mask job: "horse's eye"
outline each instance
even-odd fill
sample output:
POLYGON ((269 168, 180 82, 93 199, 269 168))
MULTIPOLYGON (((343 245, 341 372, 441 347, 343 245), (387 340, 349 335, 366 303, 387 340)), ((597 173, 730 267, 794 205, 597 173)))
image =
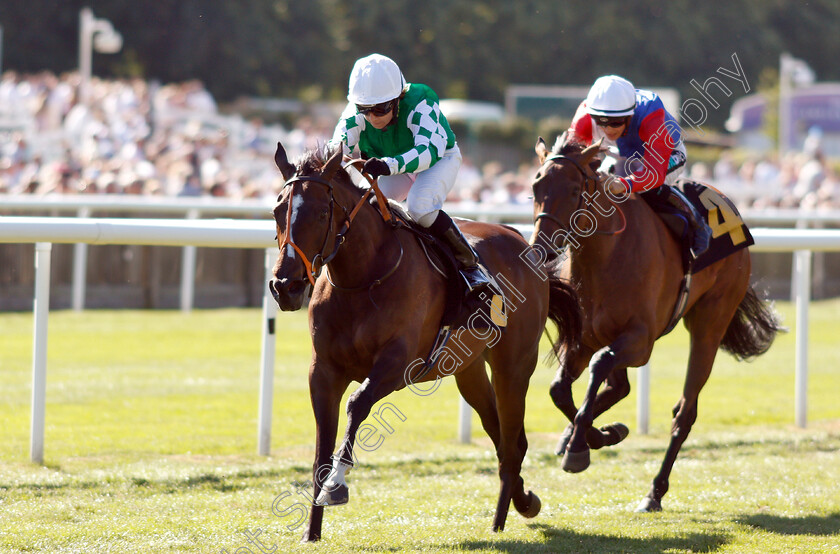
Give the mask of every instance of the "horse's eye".
POLYGON ((319 217, 318 215, 320 221, 326 221, 328 216, 328 211, 326 208, 319 213, 319 217))

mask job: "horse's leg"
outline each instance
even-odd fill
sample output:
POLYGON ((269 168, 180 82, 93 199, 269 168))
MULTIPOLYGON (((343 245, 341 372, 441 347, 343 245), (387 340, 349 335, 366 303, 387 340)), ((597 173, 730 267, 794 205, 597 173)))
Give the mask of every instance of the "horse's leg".
MULTIPOLYGON (((594 410, 594 418, 598 417, 625 397, 629 395, 630 385, 626 366, 614 370, 608 375, 605 387, 596 395, 594 410)), ((592 449, 599 449, 606 446, 612 446, 619 443, 630 434, 628 427, 621 423, 615 422, 603 426, 599 428, 591 427, 586 435, 587 445, 592 449)))
POLYGON ((685 323, 691 336, 690 352, 686 377, 681 398, 672 410, 673 416, 670 442, 659 472, 654 479, 650 491, 637 508, 638 512, 660 511, 662 498, 668 490, 670 474, 680 449, 696 420, 698 411, 698 397, 710 374, 721 341, 738 303, 716 297, 698 302, 686 316, 685 323))
MULTIPOLYGON (((493 442, 498 458, 500 451, 500 427, 494 392, 486 372, 483 358, 479 358, 469 367, 455 375, 459 390, 464 398, 476 411, 486 432, 493 442)), ((520 479, 519 487, 514 487, 512 498, 515 508, 525 517, 530 518, 535 517, 539 512, 541 505, 539 498, 532 491, 524 492, 524 482, 520 479)), ((523 452, 527 449, 527 441, 523 430, 519 445, 523 452)))
POLYGON ((595 415, 595 402, 600 386, 614 370, 625 368, 649 353, 651 346, 648 342, 644 326, 637 325, 619 336, 612 344, 597 351, 590 362, 590 378, 584 400, 574 419, 574 429, 562 462, 563 469, 569 472, 579 472, 585 470, 590 464, 589 449, 586 437, 592 427, 595 415))
POLYGON ((559 439, 555 452, 559 456, 563 456, 574 429, 574 419, 578 409, 573 402, 572 385, 580 376, 585 368, 587 361, 594 352, 582 346, 575 356, 564 355, 562 358, 554 379, 549 387, 549 394, 556 407, 566 416, 569 422, 559 439))
POLYGON ((498 452, 500 437, 499 422, 494 393, 492 386, 485 370, 485 363, 483 357, 479 357, 471 365, 456 373, 455 377, 459 392, 471 407, 477 412, 483 428, 490 438, 498 452))
POLYGON ((717 349, 717 344, 697 341, 692 337, 688 370, 682 396, 672 410, 673 416, 670 440, 661 468, 655 477, 649 492, 636 509, 637 512, 647 512, 660 511, 662 498, 668 490, 670 474, 680 449, 687 437, 697 417, 697 402, 699 393, 710 373, 717 349))
MULTIPOLYGON (((549 391, 551 397, 555 404, 570 421, 560 437, 554 453, 559 456, 563 456, 574 429, 573 421, 578 410, 574 403, 572 396, 572 384, 580 375, 585 365, 586 358, 582 357, 578 360, 579 368, 571 371, 564 362, 558 370, 555 380, 551 383, 549 391)), ((606 385, 595 397, 594 418, 596 418, 628 395, 630 391, 630 385, 627 375, 627 368, 620 368, 610 373, 606 380, 606 385)), ((592 449, 599 449, 605 446, 612 446, 622 441, 629 433, 629 429, 621 423, 612 423, 599 428, 590 428, 586 435, 587 444, 592 449)))
POLYGON ((523 480, 521 476, 521 464, 527 450, 527 440, 524 429, 525 401, 530 377, 536 366, 538 352, 536 348, 531 352, 523 354, 510 348, 501 348, 497 346, 491 353, 490 364, 493 371, 493 386, 500 426, 500 438, 497 450, 499 461, 500 493, 493 525, 493 531, 503 531, 511 499, 516 509, 528 517, 533 517, 539 509, 539 499, 531 491, 525 492, 523 480))
MULTIPOLYGON (((311 400, 316 423, 316 433, 315 458, 313 469, 314 498, 318 498, 321 492, 323 482, 330 470, 332 462, 330 458, 335 447, 341 397, 349 384, 347 380, 337 378, 335 373, 327 370, 313 360, 309 381, 311 400)), ((324 507, 313 503, 307 525, 302 540, 310 542, 319 540, 321 536, 323 513, 324 507)))
POLYGON ((407 366, 406 346, 402 340, 396 340, 384 349, 377 358, 369 375, 349 397, 347 405, 348 418, 346 431, 339 451, 333 458, 332 468, 316 501, 320 505, 334 505, 347 503, 349 499, 349 491, 344 474, 354 466, 354 453, 356 434, 362 422, 366 419, 375 403, 405 384, 404 372, 407 366))

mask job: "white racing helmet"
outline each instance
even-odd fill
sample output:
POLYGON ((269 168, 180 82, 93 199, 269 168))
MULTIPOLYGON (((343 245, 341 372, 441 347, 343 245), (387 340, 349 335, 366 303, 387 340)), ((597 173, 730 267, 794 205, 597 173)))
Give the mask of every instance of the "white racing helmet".
POLYGON ((585 101, 587 113, 594 116, 607 117, 619 117, 633 115, 636 103, 635 87, 627 80, 614 74, 598 78, 591 87, 585 101))
POLYGON ((402 92, 406 84, 402 72, 393 60, 380 54, 372 54, 356 61, 350 74, 348 100, 354 104, 363 105, 375 105, 397 98, 402 92))

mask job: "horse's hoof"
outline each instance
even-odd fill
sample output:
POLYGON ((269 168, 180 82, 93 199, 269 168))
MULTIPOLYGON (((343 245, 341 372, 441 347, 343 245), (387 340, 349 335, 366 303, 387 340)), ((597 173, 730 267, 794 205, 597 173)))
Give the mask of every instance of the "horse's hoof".
POLYGON ((323 488, 315 501, 315 505, 320 506, 332 506, 346 504, 349 500, 349 488, 345 485, 339 484, 329 489, 323 488))
POLYGON ((505 519, 501 519, 501 521, 495 520, 494 521, 493 526, 492 528, 493 532, 500 532, 504 531, 505 523, 505 519))
POLYGON ((635 512, 640 513, 646 513, 657 512, 662 511, 661 503, 654 499, 649 497, 645 497, 636 508, 635 512))
POLYGON ((566 472, 575 473, 581 472, 588 468, 590 464, 590 451, 588 448, 579 452, 574 452, 567 450, 563 456, 562 467, 566 472))
POLYGON ((561 435, 558 441, 558 443, 555 449, 555 454, 558 456, 563 456, 565 453, 569 442, 573 433, 574 427, 570 425, 566 429, 561 435))
POLYGON ((592 449, 599 449, 606 446, 612 446, 617 444, 626 438, 629 434, 629 430, 627 426, 621 423, 616 422, 602 426, 600 429, 596 428, 591 428, 586 434, 587 445, 592 449))
POLYGON ((629 428, 622 423, 616 422, 601 427, 600 430, 604 436, 604 442, 603 446, 612 446, 617 444, 624 440, 629 434, 629 428))
POLYGON ((528 491, 528 503, 527 507, 523 510, 519 511, 522 516, 526 518, 531 518, 536 517, 539 513, 541 509, 541 503, 540 499, 536 494, 531 491, 528 491))

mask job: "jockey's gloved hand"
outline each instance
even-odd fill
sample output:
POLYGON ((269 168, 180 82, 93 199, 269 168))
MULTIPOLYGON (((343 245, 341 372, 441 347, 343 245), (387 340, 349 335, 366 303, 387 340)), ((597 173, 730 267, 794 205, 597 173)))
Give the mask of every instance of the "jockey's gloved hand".
POLYGON ((631 190, 631 186, 629 182, 622 178, 613 176, 608 178, 608 182, 609 192, 617 196, 622 196, 628 194, 631 190))
POLYGON ((371 158, 366 161, 363 166, 363 171, 368 174, 374 179, 384 175, 385 176, 390 175, 390 170, 387 164, 382 160, 375 158, 371 158))

